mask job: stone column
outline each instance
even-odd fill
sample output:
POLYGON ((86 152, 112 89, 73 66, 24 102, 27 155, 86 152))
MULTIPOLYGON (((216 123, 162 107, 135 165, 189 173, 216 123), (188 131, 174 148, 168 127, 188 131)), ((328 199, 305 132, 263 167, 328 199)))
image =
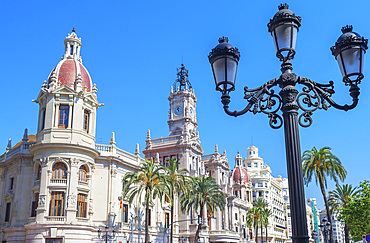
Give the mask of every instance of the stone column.
POLYGON ((67 197, 66 214, 66 218, 67 222, 71 222, 76 220, 77 203, 78 189, 77 191, 78 181, 78 168, 79 160, 72 158, 71 161, 70 173, 68 173, 68 177, 67 184, 68 182, 67 197))
POLYGON ((39 159, 39 160, 41 167, 40 187, 39 192, 39 196, 38 205, 36 211, 36 222, 40 222, 45 221, 45 216, 47 216, 47 202, 49 201, 48 194, 48 189, 47 189, 50 182, 50 177, 48 169, 48 164, 49 158, 45 157, 46 158, 39 159))

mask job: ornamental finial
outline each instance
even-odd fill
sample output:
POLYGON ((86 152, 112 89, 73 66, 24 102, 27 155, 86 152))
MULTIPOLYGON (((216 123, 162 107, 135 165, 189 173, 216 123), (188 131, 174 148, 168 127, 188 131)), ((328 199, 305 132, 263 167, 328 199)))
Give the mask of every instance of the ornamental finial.
POLYGON ((183 63, 182 63, 180 68, 177 68, 177 78, 173 86, 173 87, 177 92, 178 88, 181 92, 182 91, 190 89, 191 91, 192 87, 191 84, 188 78, 188 71, 185 67, 183 63))
POLYGON ((72 31, 74 34, 75 30, 75 26, 74 25, 72 31))
POLYGON ((289 9, 289 5, 286 3, 282 4, 281 3, 278 7, 279 10, 288 9, 289 9))
POLYGON ((342 28, 341 30, 342 32, 343 33, 351 32, 353 30, 353 26, 351 25, 347 25, 343 27, 342 28))
POLYGON ((219 38, 218 41, 220 43, 228 43, 228 37, 222 36, 224 37, 219 38))

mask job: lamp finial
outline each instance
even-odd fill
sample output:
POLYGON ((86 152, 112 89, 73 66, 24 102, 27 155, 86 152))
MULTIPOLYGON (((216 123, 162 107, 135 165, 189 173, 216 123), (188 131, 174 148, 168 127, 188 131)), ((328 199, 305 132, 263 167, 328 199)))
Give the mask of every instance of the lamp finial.
POLYGON ((229 41, 228 37, 222 36, 224 37, 222 37, 218 39, 219 43, 228 43, 228 39, 229 41))
POLYGON ((343 33, 351 32, 353 30, 353 26, 351 25, 347 25, 343 27, 342 28, 341 30, 342 32, 343 33))
POLYGON ((281 3, 278 7, 279 10, 288 9, 289 9, 289 5, 286 3, 282 4, 281 3))

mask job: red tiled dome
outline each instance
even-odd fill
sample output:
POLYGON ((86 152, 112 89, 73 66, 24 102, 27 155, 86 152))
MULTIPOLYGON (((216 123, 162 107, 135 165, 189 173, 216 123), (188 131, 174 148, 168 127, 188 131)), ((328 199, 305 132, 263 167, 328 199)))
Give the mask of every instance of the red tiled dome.
POLYGON ((245 169, 238 167, 236 167, 233 172, 233 179, 234 183, 238 183, 238 184, 243 182, 244 183, 248 183, 249 181, 249 179, 247 171, 245 169))
POLYGON ((91 90, 92 84, 91 78, 88 72, 84 66, 78 61, 74 59, 64 59, 59 62, 59 63, 53 70, 49 76, 48 79, 48 85, 51 81, 51 77, 55 71, 55 76, 60 85, 65 85, 71 87, 75 89, 76 85, 77 85, 76 80, 79 74, 81 76, 82 82, 82 87, 88 92, 92 91, 91 90))

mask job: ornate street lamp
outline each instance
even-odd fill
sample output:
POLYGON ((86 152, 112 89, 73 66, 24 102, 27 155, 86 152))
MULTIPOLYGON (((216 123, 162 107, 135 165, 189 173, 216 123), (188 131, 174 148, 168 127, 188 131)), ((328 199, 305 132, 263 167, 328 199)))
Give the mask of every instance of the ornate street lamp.
POLYGON ((187 239, 183 236, 182 236, 179 238, 179 242, 182 243, 186 243, 187 241, 187 239))
POLYGON ((284 128, 289 188, 290 198, 292 225, 292 238, 294 243, 303 242, 308 243, 309 239, 307 227, 305 199, 301 158, 298 124, 304 127, 309 127, 312 123, 312 113, 320 108, 326 110, 332 106, 338 109, 347 111, 357 106, 360 90, 358 86, 363 78, 363 62, 368 40, 352 31, 352 26, 347 26, 342 29, 343 33, 331 49, 333 54, 338 61, 345 85, 350 86, 349 92, 352 99, 352 104, 340 105, 334 102, 331 97, 334 92, 334 82, 330 80, 329 84, 320 84, 304 77, 298 77, 292 71, 290 60, 294 58, 295 52, 295 45, 298 31, 302 19, 289 10, 287 4, 280 4, 279 10, 269 22, 268 29, 272 36, 276 47, 276 56, 282 61, 281 68, 282 73, 279 78, 270 80, 258 88, 254 89, 244 88, 244 97, 249 104, 241 111, 229 111, 230 97, 229 93, 234 90, 237 67, 240 56, 238 49, 229 44, 227 36, 220 38, 219 43, 210 53, 208 57, 212 67, 217 91, 222 93, 221 100, 225 112, 229 115, 237 117, 248 112, 267 114, 270 120, 270 126, 276 130, 284 124, 284 128), (297 91, 295 84, 304 85, 302 92, 297 91), (272 89, 278 85, 281 89, 278 94, 272 89), (303 111, 298 117, 298 110, 303 111), (282 117, 277 112, 282 111, 282 117))
POLYGON ((331 226, 330 222, 328 222, 326 218, 323 218, 320 225, 318 226, 320 227, 324 237, 324 243, 328 243, 328 235, 330 228, 330 224, 331 226))
POLYGON ((105 240, 106 243, 109 241, 107 240, 111 240, 115 239, 115 235, 116 231, 114 228, 111 233, 109 230, 109 226, 105 226, 105 233, 104 231, 102 236, 102 232, 100 228, 98 231, 98 237, 103 240, 105 240))
MULTIPOLYGON (((114 240, 116 236, 116 232, 114 224, 115 219, 116 215, 114 214, 111 218, 111 216, 108 218, 112 219, 111 227, 114 229, 111 231, 108 229, 110 228, 109 225, 108 225, 105 226, 105 230, 103 233, 100 228, 98 231, 98 238, 104 240, 105 240, 106 243, 111 240, 114 240)), ((109 224, 109 220, 108 223, 109 224)))

